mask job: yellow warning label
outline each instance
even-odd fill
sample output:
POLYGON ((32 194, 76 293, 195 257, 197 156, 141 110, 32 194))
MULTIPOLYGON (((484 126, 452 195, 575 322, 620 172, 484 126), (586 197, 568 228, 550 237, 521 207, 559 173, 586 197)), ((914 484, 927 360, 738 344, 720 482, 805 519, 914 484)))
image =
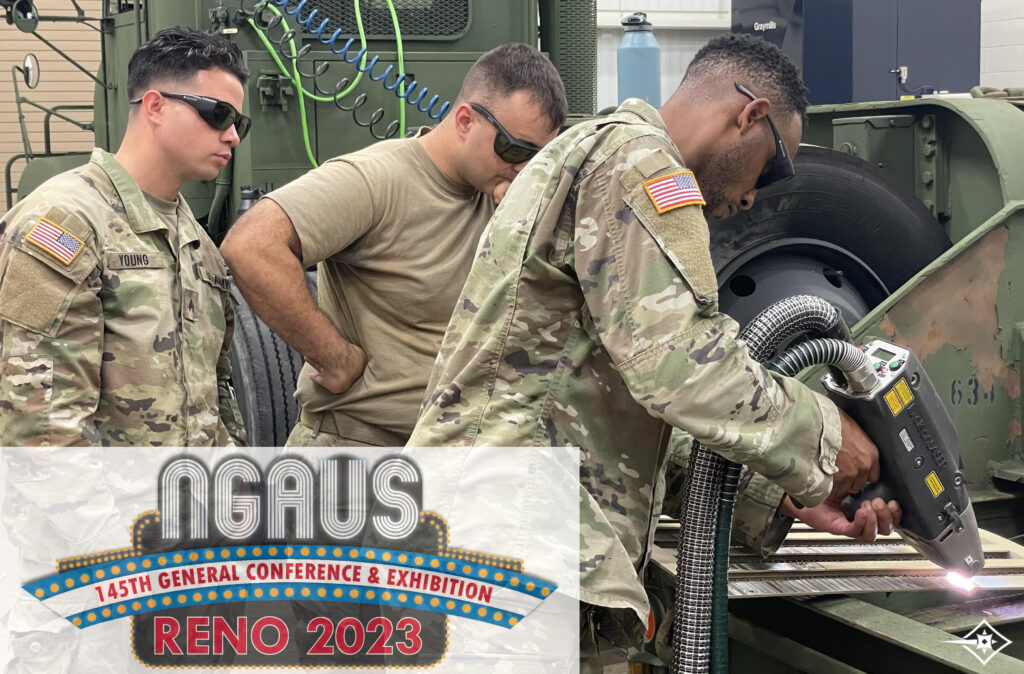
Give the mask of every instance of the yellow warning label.
POLYGON ((898 395, 903 405, 909 405, 914 399, 913 395, 909 387, 905 378, 901 378, 894 388, 898 395))
POLYGON ((932 470, 925 478, 926 483, 933 496, 937 498, 944 491, 944 487, 941 482, 936 473, 932 470))
POLYGON ((894 416, 898 415, 903 410, 903 406, 895 389, 889 391, 884 397, 891 411, 894 416))

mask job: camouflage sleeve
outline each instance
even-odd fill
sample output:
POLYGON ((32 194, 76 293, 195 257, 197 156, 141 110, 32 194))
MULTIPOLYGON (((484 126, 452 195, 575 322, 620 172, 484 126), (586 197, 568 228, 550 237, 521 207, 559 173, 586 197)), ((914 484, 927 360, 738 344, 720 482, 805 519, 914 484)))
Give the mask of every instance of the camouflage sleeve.
MULTIPOLYGON (((745 467, 741 475, 732 524, 732 544, 743 546, 765 558, 774 553, 783 542, 791 527, 793 519, 783 514, 779 508, 785 493, 782 489, 762 476, 745 467)), ((683 431, 674 429, 669 443, 663 512, 671 517, 678 517, 682 508, 683 487, 688 470, 693 437, 683 431)))
POLYGON ((91 228, 75 216, 52 209, 45 214, 48 220, 72 234, 81 244, 71 261, 66 261, 29 240, 37 220, 32 217, 0 244, 0 265, 3 275, 0 284, 0 330, 2 334, 2 376, 0 380, 0 445, 21 446, 40 445, 99 445, 94 416, 100 396, 100 370, 103 354, 103 311, 99 295, 101 284, 97 252, 91 228))
POLYGON ((699 204, 658 209, 643 185, 648 180, 685 171, 657 139, 642 137, 626 142, 580 181, 572 259, 597 337, 608 352, 636 401, 657 417, 688 432, 726 458, 749 466, 807 505, 818 505, 830 492, 839 444, 839 417, 834 404, 792 379, 772 375, 751 358, 745 344, 737 339, 738 325, 715 308, 717 283, 709 253, 709 233, 699 204))
POLYGON ((762 558, 766 558, 779 549, 793 524, 793 518, 783 514, 780 508, 785 492, 778 486, 748 467, 744 467, 739 484, 740 491, 736 500, 732 526, 732 542, 758 553, 762 558))
POLYGON ((218 400, 219 415, 232 441, 239 446, 245 446, 247 438, 244 424, 233 388, 230 382, 232 373, 229 354, 233 336, 235 316, 234 308, 229 302, 225 307, 225 312, 226 329, 223 343, 217 366, 218 400))

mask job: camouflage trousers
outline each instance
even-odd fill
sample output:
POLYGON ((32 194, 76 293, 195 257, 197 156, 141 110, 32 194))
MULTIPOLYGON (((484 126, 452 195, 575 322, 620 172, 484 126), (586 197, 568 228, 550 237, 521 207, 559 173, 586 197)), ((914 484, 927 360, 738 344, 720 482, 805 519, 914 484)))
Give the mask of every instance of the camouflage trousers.
MULTIPOLYGON (((663 621, 656 622, 657 630, 654 641, 647 641, 647 629, 632 609, 617 609, 580 603, 580 674, 602 674, 606 666, 626 661, 627 655, 642 656, 637 660, 649 663, 658 658, 667 664, 671 663, 670 622, 666 625, 663 621)), ((664 619, 671 620, 671 615, 656 611, 664 619)))

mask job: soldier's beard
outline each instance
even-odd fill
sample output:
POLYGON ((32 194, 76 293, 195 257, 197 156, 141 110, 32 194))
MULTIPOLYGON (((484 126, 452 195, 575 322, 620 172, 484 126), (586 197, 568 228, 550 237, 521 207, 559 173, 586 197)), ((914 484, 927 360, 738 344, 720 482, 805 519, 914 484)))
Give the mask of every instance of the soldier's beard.
POLYGON ((731 214, 727 211, 717 212, 731 202, 726 192, 731 188, 735 189, 736 184, 740 181, 745 168, 753 154, 753 143, 741 142, 728 148, 711 154, 707 158, 700 172, 696 177, 706 204, 703 209, 706 217, 724 218, 731 214))

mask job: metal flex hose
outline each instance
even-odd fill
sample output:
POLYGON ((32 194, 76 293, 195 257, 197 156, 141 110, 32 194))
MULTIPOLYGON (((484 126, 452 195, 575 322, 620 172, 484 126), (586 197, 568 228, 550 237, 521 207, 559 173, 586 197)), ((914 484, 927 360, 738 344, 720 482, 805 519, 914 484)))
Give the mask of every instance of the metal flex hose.
POLYGON ((714 562, 715 549, 713 545, 718 524, 719 504, 727 463, 724 459, 708 450, 698 442, 694 442, 684 489, 684 504, 679 517, 682 527, 677 553, 677 581, 676 602, 673 631, 673 671, 677 673, 702 674, 708 671, 711 658, 712 606, 715 567, 714 562))
MULTIPOLYGON (((778 301, 760 312, 740 333, 740 338, 746 342, 752 357, 759 362, 763 363, 769 359, 781 343, 801 334, 825 334, 832 330, 840 321, 839 311, 830 303, 818 297, 806 295, 798 295, 778 301)), ((842 338, 850 338, 847 330, 842 338)))
MULTIPOLYGON (((684 486, 683 508, 679 517, 682 527, 677 554, 677 589, 673 630, 673 672, 684 674, 702 674, 709 671, 724 674, 728 671, 728 597, 727 576, 732 514, 738 485, 741 465, 726 460, 695 441, 684 486)), ((814 296, 795 296, 775 303, 758 314, 740 333, 754 359, 761 363, 771 356, 782 342, 800 334, 825 334, 839 327, 845 331, 839 312, 829 303, 814 296)))
POLYGON ((819 365, 831 365, 836 367, 843 373, 852 389, 856 391, 867 391, 874 385, 875 374, 866 354, 853 344, 835 339, 815 339, 796 345, 771 361, 767 366, 769 370, 788 376, 795 376, 808 367, 819 365))

